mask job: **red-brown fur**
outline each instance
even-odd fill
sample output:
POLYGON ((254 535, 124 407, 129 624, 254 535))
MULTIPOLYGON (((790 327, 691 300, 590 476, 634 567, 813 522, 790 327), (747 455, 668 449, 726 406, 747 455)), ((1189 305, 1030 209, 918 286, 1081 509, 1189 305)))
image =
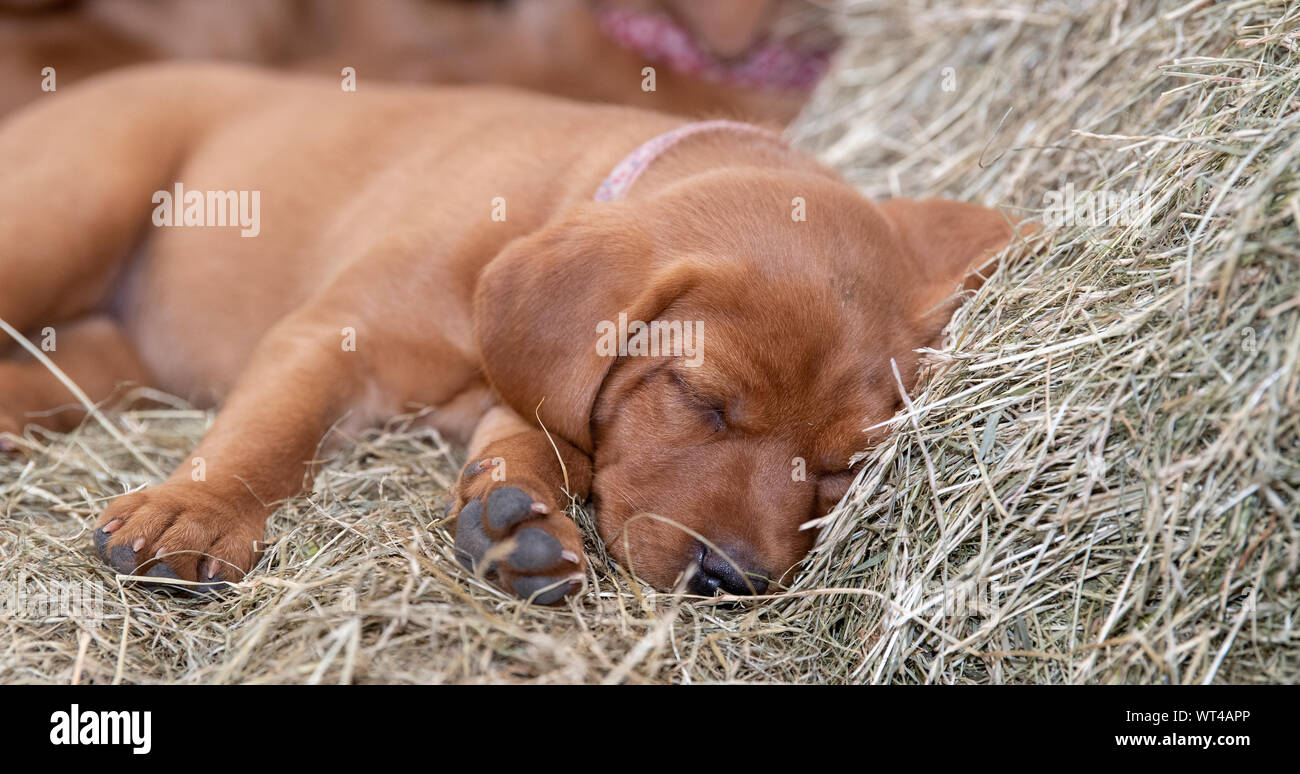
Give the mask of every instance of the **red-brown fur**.
MULTIPOLYGON (((827 512, 851 482, 850 458, 874 440, 864 429, 890 418, 900 404, 890 359, 911 389, 920 346, 934 345, 965 277, 1013 237, 1003 214, 964 203, 899 200, 878 207, 804 155, 760 134, 721 131, 689 137, 655 162, 621 202, 594 203, 591 196, 608 171, 640 143, 683 122, 670 116, 502 91, 376 87, 346 94, 334 83, 224 67, 176 65, 107 76, 13 115, 0 129, 0 316, 31 335, 51 325, 72 341, 80 324, 117 348, 61 346, 51 356, 100 400, 121 379, 143 380, 222 410, 191 458, 204 460, 207 480, 194 481, 189 459, 164 483, 113 500, 97 523, 109 531, 109 560, 146 573, 159 553, 183 580, 238 580, 251 567, 273 504, 302 490, 332 428, 355 429, 416 405, 434 406, 433 425, 471 448, 451 512, 502 487, 518 488, 540 505, 527 526, 553 534, 567 554, 555 567, 522 571, 503 560, 497 578, 507 590, 520 575, 577 573, 583 565, 579 532, 562 511, 569 497, 595 496, 598 528, 613 556, 659 587, 672 587, 700 558, 696 534, 773 581, 786 577, 815 537, 798 526, 827 512), (151 194, 180 180, 190 189, 259 189, 262 197, 262 233, 242 239, 236 229, 151 227, 151 194), (598 357, 595 326, 624 312, 630 319, 703 321, 704 362, 693 370, 672 357, 598 357), (343 328, 356 330, 356 352, 339 346, 343 328), (494 197, 506 200, 506 221, 490 219, 494 197), (795 196, 806 201, 807 221, 791 219, 795 196), (796 457, 806 461, 807 481, 791 476, 796 457), (486 472, 496 457, 507 462, 503 478, 486 472)), ((11 348, 0 390, 0 427, 12 428, 71 397, 11 348)), ((487 531, 492 540, 510 539, 513 528, 487 531)))

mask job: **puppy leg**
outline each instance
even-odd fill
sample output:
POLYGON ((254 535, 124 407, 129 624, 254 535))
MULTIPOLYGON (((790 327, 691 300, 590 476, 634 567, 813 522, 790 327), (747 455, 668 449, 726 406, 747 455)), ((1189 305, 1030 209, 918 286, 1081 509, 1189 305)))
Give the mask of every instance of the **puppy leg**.
MULTIPOLYGON (((36 339, 38 343, 46 344, 48 358, 96 404, 108 400, 121 383, 150 384, 149 372, 119 326, 109 317, 96 316, 52 328, 49 336, 36 339)), ((58 378, 24 350, 7 359, 0 359, 0 433, 19 433, 25 424, 34 423, 55 430, 66 431, 80 423, 85 415, 84 408, 58 378)))
MULTIPOLYGON (((17 330, 29 331, 77 318, 103 306, 133 249, 149 227, 154 191, 168 187, 194 136, 210 122, 216 100, 196 98, 182 105, 174 100, 177 83, 156 75, 114 75, 43 99, 0 122, 0 317, 17 330)), ((0 351, 11 351, 14 343, 0 336, 0 351)), ((186 93, 212 91, 204 87, 185 86, 186 93)))
POLYGON ((456 555, 467 567, 493 575, 502 589, 539 604, 553 604, 580 587, 585 564, 581 536, 575 524, 565 514, 569 494, 584 500, 589 490, 592 475, 590 458, 561 439, 549 437, 507 408, 498 406, 487 413, 476 429, 470 445, 470 458, 455 488, 451 509, 456 513, 456 555))
POLYGON ((201 582, 200 591, 241 579, 254 563, 267 517, 277 502, 302 490, 311 477, 311 461, 330 426, 346 412, 364 387, 358 354, 341 349, 335 324, 297 312, 273 328, 260 343, 209 432, 192 454, 164 483, 115 499, 98 519, 94 540, 102 557, 119 572, 201 582))

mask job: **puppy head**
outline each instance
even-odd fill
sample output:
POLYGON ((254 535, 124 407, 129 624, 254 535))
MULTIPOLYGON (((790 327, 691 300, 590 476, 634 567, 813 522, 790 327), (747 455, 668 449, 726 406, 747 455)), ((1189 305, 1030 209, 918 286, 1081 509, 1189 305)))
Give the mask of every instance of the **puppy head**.
POLYGON ((613 557, 661 589, 683 580, 696 592, 754 593, 787 576, 812 545, 816 533, 799 526, 826 513, 845 493, 855 474, 848 460, 880 438, 863 430, 889 419, 901 405, 899 378, 909 391, 915 382, 919 347, 936 346, 962 287, 974 287, 988 260, 1014 237, 1013 226, 1002 213, 961 203, 895 201, 879 208, 833 178, 817 173, 723 170, 692 177, 643 200, 583 205, 540 232, 512 244, 483 271, 476 300, 476 330, 488 377, 506 402, 526 418, 538 414, 547 428, 593 456, 596 523, 613 557))

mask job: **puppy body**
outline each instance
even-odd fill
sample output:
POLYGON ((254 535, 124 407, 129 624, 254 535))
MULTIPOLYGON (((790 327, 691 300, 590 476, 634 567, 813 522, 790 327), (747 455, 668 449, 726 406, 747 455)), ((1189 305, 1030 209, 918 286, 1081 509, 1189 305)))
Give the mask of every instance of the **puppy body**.
MULTIPOLYGON (((502 588, 544 602, 558 601, 582 570, 581 539, 562 506, 595 490, 602 536, 635 571, 663 587, 706 566, 712 587, 739 591, 783 577, 812 541, 797 525, 829 509, 850 481, 849 457, 868 442, 860 429, 889 416, 898 400, 887 362, 894 357, 910 386, 917 347, 932 344, 948 314, 938 309, 972 264, 1010 238, 1005 218, 977 207, 895 204, 889 216, 802 155, 754 133, 718 132, 681 142, 648 168, 622 203, 590 203, 601 180, 628 152, 683 120, 628 108, 588 106, 506 91, 385 87, 343 93, 336 84, 225 67, 173 65, 111 75, 15 115, 0 130, 0 281, 0 318, 31 334, 52 326, 62 338, 52 358, 100 399, 121 379, 144 381, 223 409, 194 454, 160 485, 115 499, 99 520, 99 550, 118 570, 200 582, 237 581, 251 566, 271 507, 304 488, 322 442, 416 406, 432 406, 435 427, 470 446, 470 462, 456 490, 457 544, 466 562, 491 571, 502 588), (685 371, 672 357, 611 359, 595 353, 597 326, 622 312, 645 321, 665 316, 708 323, 706 367, 685 371), (151 227, 158 196, 180 182, 191 192, 257 191, 261 209, 258 236, 243 238, 238 227, 151 227), (812 481, 787 476, 800 458, 812 467, 812 481), (814 209, 805 221, 791 216, 796 198, 814 209), (919 246, 937 240, 943 247, 930 256, 919 246)), ((12 353, 0 366, 0 430, 16 430, 31 414, 71 400, 43 368, 12 353)))

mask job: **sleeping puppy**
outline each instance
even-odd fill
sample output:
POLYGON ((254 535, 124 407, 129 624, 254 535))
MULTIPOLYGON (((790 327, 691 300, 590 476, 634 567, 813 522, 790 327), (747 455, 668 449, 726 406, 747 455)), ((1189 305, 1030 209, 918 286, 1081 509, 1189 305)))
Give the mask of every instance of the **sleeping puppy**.
MULTIPOLYGON (((585 563, 579 531, 564 511, 571 500, 593 499, 599 532, 614 558, 654 586, 706 593, 760 593, 785 582, 816 536, 801 525, 828 512, 855 476, 849 460, 876 439, 866 430, 892 417, 915 380, 920 347, 935 346, 962 290, 1015 233, 1000 212, 957 202, 898 200, 876 205, 774 134, 743 123, 697 123, 627 107, 593 106, 503 90, 378 87, 343 92, 335 82, 212 65, 169 65, 107 75, 13 115, 0 130, 0 316, 33 339, 58 334, 50 358, 94 400, 128 379, 222 407, 193 455, 163 482, 113 499, 96 523, 97 550, 118 572, 217 586, 242 579, 255 563, 266 519, 278 502, 303 490, 332 441, 416 406, 433 406, 431 425, 470 450, 450 508, 460 560, 517 596, 551 604, 580 588, 585 563)), ((74 402, 48 370, 11 345, 0 367, 0 430, 16 431, 30 419, 65 428, 80 417, 47 410, 74 402)))

